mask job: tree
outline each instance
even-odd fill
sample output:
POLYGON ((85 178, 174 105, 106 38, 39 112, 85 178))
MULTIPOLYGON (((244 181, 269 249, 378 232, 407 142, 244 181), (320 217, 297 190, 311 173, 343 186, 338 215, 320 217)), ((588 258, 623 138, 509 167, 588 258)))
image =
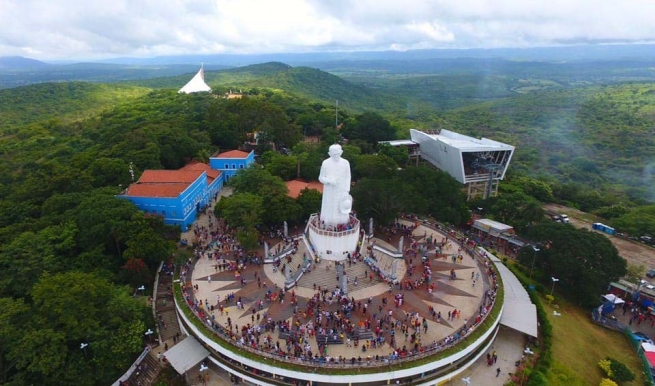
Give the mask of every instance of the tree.
POLYGON ((468 208, 466 204, 466 198, 461 189, 461 184, 446 173, 427 166, 422 165, 420 166, 410 166, 399 172, 399 177, 403 184, 410 184, 416 193, 411 199, 415 201, 418 208, 423 208, 421 213, 430 214, 440 221, 455 224, 461 224, 466 222, 470 216, 468 208))
POLYGON ((611 225, 621 232, 636 236, 641 236, 646 235, 655 236, 655 205, 648 205, 634 208, 633 210, 616 218, 611 221, 611 225))
POLYGON ((418 195, 410 185, 404 183, 397 178, 389 179, 377 179, 363 178, 357 182, 351 191, 354 201, 354 207, 358 214, 364 218, 373 218, 378 222, 382 224, 387 224, 397 217, 399 212, 422 212, 421 208, 416 207, 424 202, 416 198, 418 195))
POLYGON ((504 193, 481 202, 477 204, 485 208, 489 217, 506 224, 511 224, 518 234, 523 234, 534 224, 545 220, 545 212, 542 208, 541 203, 521 191, 512 193, 504 193))
POLYGON ((120 244, 125 242, 126 238, 116 239, 112 234, 112 229, 129 222, 138 211, 135 205, 131 201, 116 198, 107 190, 98 190, 84 197, 75 210, 73 217, 77 225, 78 230, 77 237, 77 243, 80 248, 86 250, 94 249, 98 245, 106 246, 108 250, 119 254, 120 244))
POLYGON ((0 281, 0 295, 5 296, 13 296, 17 297, 24 296, 29 292, 33 285, 44 272, 57 273, 64 271, 74 265, 75 238, 78 230, 72 222, 46 228, 36 233, 30 232, 23 232, 8 245, 4 247, 0 255, 0 268, 4 274, 0 281))
POLYGON ((302 209, 297 202, 286 194, 276 194, 272 195, 267 195, 262 197, 267 204, 264 208, 264 212, 262 216, 262 221, 266 224, 271 226, 276 224, 280 224, 285 221, 296 221, 299 219, 302 209))
POLYGON ((573 299, 592 306, 597 304, 598 296, 603 293, 608 283, 619 279, 627 273, 627 264, 609 240, 600 234, 583 229, 575 229, 572 225, 547 222, 534 225, 528 232, 528 237, 538 243, 539 250, 536 254, 532 247, 528 246, 521 249, 518 260, 525 266, 530 267, 534 261, 535 271, 539 273, 536 277, 542 277, 549 282, 551 277, 559 278, 558 287, 573 299))
POLYGON ((355 179, 365 177, 376 179, 380 179, 391 178, 395 176, 397 172, 398 166, 394 160, 387 156, 379 154, 380 155, 362 155, 358 157, 355 172, 355 179))
POLYGON ((372 112, 366 112, 357 116, 356 116, 354 124, 346 126, 343 130, 343 135, 349 139, 361 139, 373 144, 377 144, 377 142, 385 140, 391 140, 396 138, 396 134, 395 130, 387 120, 379 114, 372 112))
POLYGON ((160 262, 168 258, 175 248, 175 242, 168 240, 164 238, 152 228, 148 227, 143 229, 138 233, 132 236, 126 243, 127 247, 123 254, 126 259, 139 259, 147 263, 150 268, 158 266, 160 262))
POLYGON ((15 343, 20 340, 24 333, 24 326, 26 326, 30 318, 30 308, 22 299, 0 298, 0 383, 7 384, 11 377, 11 373, 15 373, 15 367, 17 361, 10 359, 15 348, 15 343))
POLYGON ((229 197, 225 197, 220 200, 215 207, 216 215, 226 220, 232 227, 243 227, 254 226, 261 223, 261 219, 264 212, 262 197, 251 193, 235 193, 229 197))
POLYGON ((255 227, 251 226, 241 227, 237 232, 237 238, 240 244, 246 251, 250 251, 255 249, 259 247, 259 241, 260 233, 255 227))
POLYGON ((392 146, 383 142, 382 144, 378 144, 378 153, 387 156, 391 158, 399 165, 403 165, 407 164, 409 157, 408 149, 403 146, 392 146))
POLYGON ((642 265, 638 265, 628 264, 627 267, 627 271, 625 279, 637 285, 638 285, 641 279, 645 276, 646 272, 646 268, 642 265))
POLYGON ((268 158, 267 162, 263 163, 266 169, 273 175, 279 177, 284 180, 288 181, 296 178, 299 159, 295 156, 290 156, 284 155, 277 153, 271 153, 268 158))
POLYGON ((296 202, 300 205, 301 211, 301 216, 303 220, 308 219, 311 214, 319 212, 321 207, 322 199, 322 194, 318 191, 314 189, 304 188, 296 199, 296 202))
POLYGON ((262 169, 260 165, 254 164, 248 168, 239 170, 239 171, 235 176, 231 178, 230 183, 233 188, 235 193, 250 193, 263 196, 279 194, 287 194, 288 190, 283 180, 279 177, 272 175, 267 169, 262 169))
POLYGON ((105 384, 113 382, 131 362, 133 355, 142 350, 142 337, 145 327, 143 323, 147 310, 144 304, 131 296, 125 288, 116 287, 105 279, 89 274, 72 271, 55 275, 43 275, 32 289, 33 306, 30 321, 22 326, 24 333, 13 344, 10 359, 15 360, 24 382, 47 385, 68 384, 105 384), (84 350, 80 349, 81 342, 89 345, 84 350))

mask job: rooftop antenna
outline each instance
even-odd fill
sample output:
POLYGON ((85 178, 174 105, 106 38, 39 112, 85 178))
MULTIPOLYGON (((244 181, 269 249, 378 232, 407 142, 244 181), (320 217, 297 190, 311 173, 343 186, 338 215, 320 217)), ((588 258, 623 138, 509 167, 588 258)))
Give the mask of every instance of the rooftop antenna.
POLYGON ((335 111, 335 128, 338 128, 338 100, 336 100, 335 111))

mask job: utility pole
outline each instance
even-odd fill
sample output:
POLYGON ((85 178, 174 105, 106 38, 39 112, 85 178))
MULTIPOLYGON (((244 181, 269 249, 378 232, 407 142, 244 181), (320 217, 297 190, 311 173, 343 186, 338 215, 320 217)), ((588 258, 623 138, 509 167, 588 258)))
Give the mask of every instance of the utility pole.
POLYGON ((338 100, 336 100, 335 111, 335 128, 338 128, 338 100))

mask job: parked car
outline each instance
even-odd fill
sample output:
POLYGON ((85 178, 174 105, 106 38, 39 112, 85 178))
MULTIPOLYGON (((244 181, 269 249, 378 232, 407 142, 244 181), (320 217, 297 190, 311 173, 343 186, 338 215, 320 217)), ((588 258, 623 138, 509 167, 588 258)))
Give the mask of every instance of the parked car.
POLYGON ((632 332, 632 333, 635 338, 636 339, 640 341, 647 342, 653 344, 653 342, 651 338, 649 336, 642 332, 632 332))
POLYGON ((650 269, 652 270, 649 270, 646 274, 647 277, 651 278, 655 278, 655 269, 650 269))
POLYGON ((560 214, 561 221, 564 223, 570 223, 570 220, 568 216, 569 215, 563 214, 561 216, 560 214))

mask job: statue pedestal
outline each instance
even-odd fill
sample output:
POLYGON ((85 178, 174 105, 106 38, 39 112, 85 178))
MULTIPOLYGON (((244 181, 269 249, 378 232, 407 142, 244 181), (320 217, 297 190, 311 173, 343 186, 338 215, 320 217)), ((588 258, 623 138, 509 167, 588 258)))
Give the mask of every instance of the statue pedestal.
POLYGON ((348 253, 352 254, 356 251, 357 245, 360 235, 360 223, 358 219, 351 215, 348 226, 341 229, 325 229, 320 226, 321 222, 317 214, 310 216, 307 228, 307 234, 310 242, 314 249, 315 253, 323 259, 333 261, 341 261, 346 259, 348 253))

